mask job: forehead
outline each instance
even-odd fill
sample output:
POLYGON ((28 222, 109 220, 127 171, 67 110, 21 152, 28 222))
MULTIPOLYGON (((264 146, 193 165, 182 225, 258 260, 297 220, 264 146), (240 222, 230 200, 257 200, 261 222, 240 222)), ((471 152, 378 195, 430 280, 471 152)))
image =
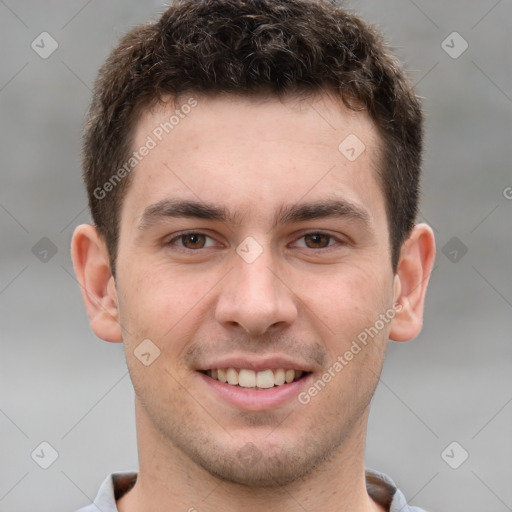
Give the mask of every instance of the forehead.
POLYGON ((169 101, 143 113, 135 127, 133 149, 140 158, 133 172, 133 177, 123 204, 122 219, 128 217, 129 222, 137 222, 146 206, 170 198, 180 197, 224 205, 247 218, 260 219, 267 215, 275 218, 275 210, 304 199, 315 200, 328 196, 332 199, 338 194, 344 199, 368 209, 370 216, 385 215, 384 200, 378 182, 376 170, 379 158, 379 138, 372 121, 364 112, 354 112, 329 95, 306 98, 287 98, 237 97, 230 95, 207 97, 191 94, 169 101))

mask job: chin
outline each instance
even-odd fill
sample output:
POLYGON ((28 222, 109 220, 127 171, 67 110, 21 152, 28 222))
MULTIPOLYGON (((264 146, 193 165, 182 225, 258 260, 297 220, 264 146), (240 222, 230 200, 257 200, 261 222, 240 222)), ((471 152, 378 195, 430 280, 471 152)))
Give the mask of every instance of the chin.
POLYGON ((213 476, 223 481, 253 488, 272 488, 281 487, 297 480, 306 475, 311 470, 304 461, 290 460, 292 458, 284 456, 278 457, 276 456, 272 457, 264 456, 256 462, 252 464, 247 464, 239 460, 238 456, 230 458, 226 458, 223 464, 219 464, 218 461, 214 464, 204 465, 203 468, 213 476))
POLYGON ((230 447, 221 447, 217 445, 214 449, 210 444, 208 451, 189 453, 189 457, 211 475, 223 481, 253 488, 274 488, 281 487, 302 479, 312 472, 315 468, 329 457, 336 448, 333 444, 326 450, 319 446, 315 446, 314 442, 308 444, 301 442, 293 446, 288 445, 270 446, 266 443, 261 443, 246 442, 238 451, 233 451, 233 441, 230 447))

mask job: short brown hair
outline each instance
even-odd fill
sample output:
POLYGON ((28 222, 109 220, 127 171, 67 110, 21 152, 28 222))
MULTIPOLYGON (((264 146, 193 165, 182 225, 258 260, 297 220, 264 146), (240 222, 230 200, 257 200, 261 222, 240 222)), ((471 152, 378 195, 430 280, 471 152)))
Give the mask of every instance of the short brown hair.
POLYGON ((155 105, 169 95, 175 98, 184 93, 229 93, 239 95, 265 94, 280 97, 290 94, 314 94, 329 89, 351 109, 364 109, 374 122, 381 137, 381 160, 378 173, 386 201, 393 271, 397 265, 401 246, 413 227, 417 211, 423 135, 421 106, 398 62, 387 50, 379 33, 332 2, 325 0, 176 0, 157 21, 135 28, 125 35, 100 69, 84 131, 83 166, 92 218, 108 248, 112 272, 115 273, 121 203, 131 180, 129 175, 110 186, 107 201, 98 192, 130 158, 134 126, 142 110, 155 105))

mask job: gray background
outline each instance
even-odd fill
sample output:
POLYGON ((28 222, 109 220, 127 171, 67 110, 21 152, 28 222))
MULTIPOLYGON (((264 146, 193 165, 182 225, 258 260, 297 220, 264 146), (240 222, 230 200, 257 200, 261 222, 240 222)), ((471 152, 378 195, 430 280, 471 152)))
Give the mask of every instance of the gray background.
MULTIPOLYGON (((512 4, 509 0, 451 1, 361 0, 346 4, 382 28, 409 70, 425 102, 428 135, 421 216, 435 229, 438 248, 422 334, 414 342, 390 345, 381 385, 374 399, 368 435, 367 465, 391 474, 411 502, 433 511, 500 512, 512 509, 512 408, 511 335, 512 331, 511 238, 512 191, 511 160, 512 55, 510 39, 512 4), (455 30, 470 45, 463 54, 453 59, 441 44, 455 30), (455 470, 462 460, 466 450, 470 457, 455 470), (444 452, 453 441, 459 443, 444 452)), ((107 472, 137 468, 132 389, 120 345, 98 341, 90 330, 68 253, 73 227, 89 219, 80 174, 80 131, 96 70, 123 32, 163 11, 161 2, 78 0, 0 0, 0 43, 1 166, 0 221, 2 231, 0 289, 2 348, 0 360, 0 511, 70 511, 90 501, 107 472), (30 46, 44 30, 60 45, 52 55, 43 60, 30 46), (41 463, 49 461, 49 449, 37 448, 45 440, 58 452, 58 459, 45 471, 31 457, 41 463)), ((451 35, 443 46, 454 55, 462 49, 463 40, 451 35)))

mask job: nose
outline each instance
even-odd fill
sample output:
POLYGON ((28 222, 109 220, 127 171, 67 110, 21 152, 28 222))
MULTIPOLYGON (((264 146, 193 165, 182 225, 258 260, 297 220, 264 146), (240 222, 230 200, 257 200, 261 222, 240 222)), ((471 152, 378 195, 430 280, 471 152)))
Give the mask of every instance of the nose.
POLYGON ((297 306, 293 292, 287 285, 283 275, 281 276, 269 250, 265 250, 256 260, 249 263, 237 255, 235 257, 234 268, 229 272, 224 281, 216 306, 215 316, 217 321, 228 329, 239 328, 252 335, 260 335, 277 328, 284 328, 292 324, 297 317, 297 306))

